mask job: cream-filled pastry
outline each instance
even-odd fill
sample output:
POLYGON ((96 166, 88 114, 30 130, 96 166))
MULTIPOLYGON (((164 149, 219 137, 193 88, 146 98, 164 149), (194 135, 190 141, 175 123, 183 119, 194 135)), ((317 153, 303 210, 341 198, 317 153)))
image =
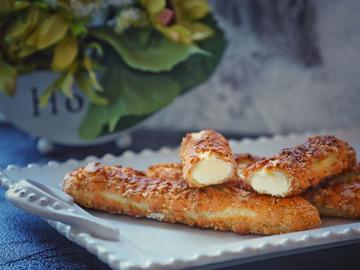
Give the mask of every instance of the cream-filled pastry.
POLYGON ((297 195, 305 191, 307 188, 315 186, 324 181, 329 177, 332 177, 352 168, 356 163, 356 158, 355 151, 347 143, 332 136, 318 136, 310 138, 304 143, 291 148, 282 150, 279 154, 273 157, 264 159, 257 162, 245 169, 243 173, 245 181, 258 193, 281 197, 297 195))
POLYGON ((183 177, 188 183, 190 187, 202 187, 216 184, 220 184, 236 176, 236 165, 228 141, 220 134, 213 130, 205 130, 195 133, 190 133, 185 136, 182 141, 180 151, 180 155, 183 171, 183 177))

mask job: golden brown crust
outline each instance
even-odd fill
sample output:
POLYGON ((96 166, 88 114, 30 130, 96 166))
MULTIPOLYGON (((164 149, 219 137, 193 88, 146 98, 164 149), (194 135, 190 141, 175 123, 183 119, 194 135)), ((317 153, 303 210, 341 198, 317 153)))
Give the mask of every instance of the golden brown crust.
POLYGON ((152 178, 173 181, 183 181, 182 174, 182 165, 179 163, 159 163, 161 164, 156 164, 149 167, 145 172, 146 176, 150 178, 152 178))
POLYGON ((234 154, 234 159, 238 167, 239 165, 242 167, 247 167, 251 165, 256 162, 261 160, 265 158, 253 155, 249 153, 236 153, 238 154, 234 154))
POLYGON ((137 217, 149 217, 172 223, 178 222, 203 228, 209 228, 239 233, 274 234, 310 229, 320 225, 318 210, 301 197, 285 198, 280 199, 264 195, 255 194, 227 184, 210 186, 202 188, 190 188, 184 180, 168 180, 160 176, 156 179, 148 178, 144 173, 136 171, 130 168, 125 168, 114 166, 103 166, 98 164, 89 168, 80 168, 70 173, 64 181, 64 191, 73 197, 75 202, 85 207, 116 213, 121 213, 137 217))
POLYGON ((180 150, 180 158, 183 169, 183 178, 188 182, 189 186, 194 187, 201 187, 206 186, 206 184, 200 183, 194 179, 193 175, 193 171, 201 160, 203 155, 208 153, 212 156, 220 159, 231 164, 233 168, 231 175, 227 178, 223 179, 222 183, 232 178, 236 175, 236 166, 229 143, 221 134, 211 129, 207 129, 197 133, 188 133, 182 140, 180 150))
POLYGON ((310 202, 318 208, 321 216, 336 217, 355 219, 360 219, 360 165, 359 165, 350 171, 331 179, 323 186, 318 188, 314 188, 306 192, 303 196, 310 202))
POLYGON ((354 149, 345 142, 333 136, 316 136, 307 139, 305 143, 295 146, 295 147, 282 150, 279 154, 273 157, 261 160, 252 165, 244 171, 245 180, 250 184, 252 175, 259 170, 264 168, 268 171, 280 171, 287 176, 290 182, 290 188, 283 196, 298 195, 310 187, 315 186, 329 177, 335 176, 349 169, 355 165, 356 161, 356 155, 354 149))

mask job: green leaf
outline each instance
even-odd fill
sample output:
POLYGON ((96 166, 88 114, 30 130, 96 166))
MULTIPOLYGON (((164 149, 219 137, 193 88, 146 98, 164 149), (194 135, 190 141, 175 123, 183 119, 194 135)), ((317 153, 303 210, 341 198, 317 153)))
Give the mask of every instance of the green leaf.
POLYGON ((42 107, 46 107, 48 104, 50 98, 55 91, 61 90, 64 94, 66 96, 70 98, 73 98, 72 86, 73 86, 74 79, 73 75, 69 72, 66 73, 63 73, 53 82, 47 87, 40 97, 39 103, 41 108, 42 107))
POLYGON ((209 38, 197 43, 201 50, 203 50, 211 54, 209 57, 200 54, 194 55, 187 61, 180 64, 175 67, 171 72, 171 76, 178 81, 181 85, 182 93, 184 93, 196 86, 202 83, 208 79, 216 69, 221 59, 226 47, 226 40, 222 31, 217 25, 216 21, 209 15, 204 22, 214 30, 214 35, 209 38))
POLYGON ((101 57, 105 54, 104 53, 102 46, 99 43, 95 42, 91 42, 90 44, 86 45, 85 44, 86 48, 86 49, 90 49, 95 51, 96 55, 101 57))
POLYGON ((94 70, 94 67, 93 62, 89 56, 85 55, 83 60, 83 64, 87 72, 88 72, 89 78, 93 88, 94 89, 99 92, 103 92, 104 89, 103 89, 102 85, 98 82, 96 74, 94 70))
POLYGON ((92 83, 91 80, 88 75, 80 73, 76 76, 76 83, 77 83, 79 87, 95 105, 98 105, 103 106, 108 104, 108 101, 104 98, 97 94, 95 89, 94 88, 92 83))
POLYGON ((75 36, 84 35, 87 33, 87 26, 90 21, 89 18, 85 17, 86 18, 81 18, 74 21, 70 26, 71 33, 75 36))
POLYGON ((88 32, 98 39, 107 43, 115 49, 115 50, 130 67, 140 70, 154 72, 169 71, 176 65, 188 59, 192 54, 199 53, 198 48, 176 43, 165 38, 164 36, 149 28, 141 29, 130 29, 121 34, 117 34, 113 31, 107 28, 97 28, 88 32))
POLYGON ((11 96, 15 94, 16 86, 17 71, 16 68, 10 65, 0 57, 0 90, 4 91, 6 94, 11 96))
POLYGON ((25 15, 25 13, 19 13, 15 19, 11 24, 6 33, 5 39, 8 41, 19 38, 24 37, 26 37, 36 26, 40 17, 40 12, 38 9, 34 8, 30 8, 25 15))
POLYGON ((103 131, 110 132, 114 131, 116 127, 122 126, 122 118, 129 116, 140 116, 150 114, 162 108, 169 103, 179 94, 181 89, 176 81, 163 74, 150 74, 133 70, 126 67, 116 53, 109 49, 108 52, 109 57, 108 70, 105 74, 102 83, 105 90, 104 93, 105 98, 111 103, 107 106, 99 106, 92 103, 81 125, 79 132, 81 137, 85 139, 93 139, 101 135, 103 131))
POLYGON ((35 47, 40 50, 44 49, 56 43, 65 37, 67 31, 68 31, 70 24, 65 18, 65 17, 60 11, 51 15, 44 20, 41 25, 37 27, 35 31, 26 41, 27 45, 35 47))
POLYGON ((62 81, 61 80, 60 88, 64 95, 71 99, 74 97, 72 89, 74 82, 74 77, 72 73, 71 72, 67 72, 62 81))
MULTIPOLYGON (((219 63, 226 47, 226 41, 224 37, 224 33, 218 28, 214 19, 210 16, 208 16, 205 21, 207 25, 214 29, 214 35, 211 37, 199 43, 199 48, 209 53, 210 57, 200 54, 193 55, 186 61, 176 66, 172 71, 164 73, 163 74, 177 81, 181 87, 181 94, 184 94, 196 86, 204 82, 212 75, 219 63)), ((133 126, 139 123, 153 114, 153 113, 139 117, 131 116, 125 117, 120 120, 115 130, 118 131, 124 130, 133 126)))
POLYGON ((214 20, 207 18, 206 23, 214 29, 214 36, 198 44, 200 48, 210 53, 210 56, 199 54, 193 55, 187 60, 177 65, 171 71, 159 73, 149 73, 137 71, 127 68, 116 53, 111 54, 111 50, 105 50, 110 62, 107 66, 107 71, 102 81, 106 98, 111 102, 110 106, 97 106, 92 103, 79 131, 81 137, 85 139, 93 139, 101 135, 105 135, 112 131, 119 131, 127 129, 139 123, 171 102, 178 94, 182 94, 203 82, 209 78, 216 68, 226 47, 226 43, 222 31, 218 29, 214 20))
MULTIPOLYGON (((198 85, 204 82, 212 75, 219 63, 226 47, 226 41, 223 33, 217 26, 216 21, 209 16, 206 20, 207 25, 214 29, 214 35, 210 38, 198 43, 200 48, 210 53, 210 57, 199 54, 193 55, 186 61, 176 66, 172 71, 164 73, 164 75, 177 81, 181 87, 181 94, 184 94, 198 85)), ((115 130, 120 131, 124 130, 143 121, 153 114, 150 114, 139 117, 129 117, 121 119, 115 130)))
POLYGON ((39 102, 40 107, 44 108, 45 107, 48 105, 49 100, 53 93, 59 89, 59 84, 60 84, 63 77, 61 77, 55 81, 48 86, 45 90, 40 97, 39 102))

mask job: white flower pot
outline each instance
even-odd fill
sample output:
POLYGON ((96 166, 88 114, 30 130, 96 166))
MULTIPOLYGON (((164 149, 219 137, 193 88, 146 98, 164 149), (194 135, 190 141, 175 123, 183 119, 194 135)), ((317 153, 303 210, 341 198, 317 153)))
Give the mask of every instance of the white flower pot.
POLYGON ((0 110, 10 122, 19 128, 34 136, 43 138, 55 143, 66 145, 90 145, 97 144, 117 139, 121 133, 116 133, 98 138, 94 140, 84 140, 79 137, 78 129, 90 103, 80 90, 74 89, 75 99, 66 98, 61 92, 56 92, 50 100, 47 108, 40 108, 38 101, 41 94, 53 81, 57 75, 49 71, 38 71, 30 74, 19 77, 17 81, 17 89, 15 97, 9 97, 0 91, 0 110))

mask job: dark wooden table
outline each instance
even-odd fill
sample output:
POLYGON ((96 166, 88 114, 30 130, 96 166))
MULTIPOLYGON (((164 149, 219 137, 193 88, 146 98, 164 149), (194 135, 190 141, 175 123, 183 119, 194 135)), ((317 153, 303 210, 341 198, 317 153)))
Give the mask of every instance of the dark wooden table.
MULTIPOLYGON (((69 241, 59 234, 44 221, 11 206, 4 198, 4 191, 0 189, 0 269, 110 269, 84 249, 69 241)), ((125 150, 118 148, 112 143, 94 147, 57 147, 53 153, 46 155, 39 154, 36 148, 36 139, 31 137, 8 124, 0 124, 0 167, 3 168, 10 164, 23 165, 30 163, 44 163, 50 160, 64 161, 70 158, 82 159, 88 155, 100 156, 106 153, 120 154, 125 150)), ((360 243, 352 243, 351 245, 292 255, 278 258, 266 259, 239 265, 236 261, 226 264, 219 264, 211 266, 211 268, 244 269, 327 269, 360 269, 360 243)), ((151 130, 138 130, 133 135, 134 140, 129 149, 139 151, 144 148, 151 148, 156 149, 162 146, 173 146, 178 145, 184 132, 157 131, 151 130)), ((237 134, 228 134, 228 137, 238 139, 244 136, 237 134)), ((209 265, 202 269, 210 269, 209 265)))

